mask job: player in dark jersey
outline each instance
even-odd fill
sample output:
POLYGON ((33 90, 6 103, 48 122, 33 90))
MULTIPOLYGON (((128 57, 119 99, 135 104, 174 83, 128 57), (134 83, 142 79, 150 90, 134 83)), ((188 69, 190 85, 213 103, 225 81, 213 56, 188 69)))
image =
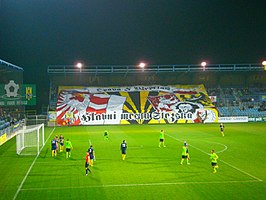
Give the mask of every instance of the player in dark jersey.
POLYGON ((64 138, 62 134, 61 134, 59 138, 60 150, 60 152, 63 152, 64 148, 64 138))
POLYGON ((86 177, 88 174, 88 170, 91 174, 91 170, 89 169, 90 155, 88 151, 85 158, 85 167, 86 175, 85 173, 86 177))
POLYGON ((95 154, 94 150, 93 145, 90 145, 90 148, 88 150, 90 158, 90 160, 89 165, 93 167, 93 162, 95 158, 95 154))
POLYGON ((52 157, 53 157, 57 156, 58 142, 56 136, 51 142, 52 157))
POLYGON ((220 125, 220 130, 223 137, 224 137, 224 124, 222 122, 220 125))
POLYGON ((121 150, 122 156, 122 160, 125 160, 126 156, 126 152, 127 146, 126 140, 123 140, 122 144, 121 142, 121 150))

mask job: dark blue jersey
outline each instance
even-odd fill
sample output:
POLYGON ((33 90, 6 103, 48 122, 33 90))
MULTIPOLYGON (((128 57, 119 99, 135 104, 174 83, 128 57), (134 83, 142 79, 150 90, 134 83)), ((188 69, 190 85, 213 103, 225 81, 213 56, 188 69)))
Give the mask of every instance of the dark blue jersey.
POLYGON ((90 147, 88 150, 90 157, 90 159, 93 159, 94 157, 94 151, 93 147, 90 147))
POLYGON ((51 141, 52 150, 56 150, 57 146, 57 141, 55 139, 51 141))
POLYGON ((124 154, 126 153, 127 145, 124 141, 121 145, 121 149, 123 155, 124 154))
POLYGON ((64 138, 65 137, 61 136, 59 138, 59 143, 62 144, 64 143, 64 138))

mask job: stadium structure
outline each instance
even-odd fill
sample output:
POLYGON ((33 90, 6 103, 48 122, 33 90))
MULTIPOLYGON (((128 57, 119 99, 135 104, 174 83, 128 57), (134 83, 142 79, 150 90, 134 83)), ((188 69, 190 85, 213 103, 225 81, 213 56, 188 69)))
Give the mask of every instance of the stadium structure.
MULTIPOLYGON (((47 72, 50 78, 50 98, 49 111, 56 111, 56 106, 60 104, 61 107, 67 106, 60 103, 60 91, 61 93, 61 103, 68 94, 61 91, 69 91, 76 94, 78 89, 84 95, 91 90, 99 88, 97 92, 92 92, 110 95, 118 95, 126 98, 122 107, 122 113, 150 113, 163 111, 172 113, 177 112, 181 112, 180 106, 182 102, 190 102, 190 106, 199 103, 198 114, 205 115, 206 110, 210 111, 207 115, 212 118, 216 115, 217 120, 206 119, 205 122, 218 122, 220 117, 250 117, 245 119, 251 121, 260 121, 265 120, 266 112, 266 93, 265 89, 266 83, 266 74, 262 64, 208 64, 207 66, 195 65, 149 65, 144 68, 130 65, 94 66, 86 66, 79 68, 76 66, 48 66, 47 72), (152 87, 170 87, 168 88, 155 89, 152 87), (131 92, 127 92, 127 87, 131 92), (144 88, 139 88, 144 85, 144 88), (211 107, 216 109, 210 109, 211 107)), ((192 120, 175 120, 183 117, 179 115, 170 114, 166 117, 173 119, 159 121, 162 123, 203 122, 194 116, 192 120)), ((135 123, 157 123, 153 120, 146 120, 147 118, 139 117, 142 119, 135 123)), ((79 118, 77 112, 74 107, 70 105, 65 111, 76 112, 76 118, 79 118)), ((92 118, 93 114, 89 115, 82 115, 87 119, 92 118)), ((128 120, 125 124, 134 122, 134 120, 128 120)), ((64 117, 57 112, 57 116, 64 117)), ((97 113, 94 109, 92 113, 97 113)), ((64 122, 59 120, 59 124, 64 122)), ((83 124, 92 124, 83 122, 83 124)), ((195 116, 197 112, 194 110, 195 116)), ((135 118, 140 119, 136 115, 135 118)))
POLYGON ((22 103, 22 95, 20 95, 19 88, 23 83, 23 68, 0 59, 0 89, 0 145, 4 143, 7 140, 13 137, 13 133, 21 127, 20 121, 25 117, 24 112, 25 114, 25 107, 22 103))
MULTIPOLYGON (((266 72, 262 64, 172 65, 148 65, 143 68, 136 66, 48 66, 47 71, 50 83, 49 93, 49 104, 46 112, 28 112, 36 103, 36 88, 34 84, 25 84, 23 80, 23 68, 1 60, 0 66, 1 74, 0 80, 1 92, 0 158, 1 192, 0 199, 89 199, 141 199, 215 199, 263 199, 265 188, 264 158, 266 109, 266 72), (72 142, 71 157, 66 157, 66 149, 62 146, 62 151, 51 150, 52 142, 60 135, 72 142), (84 167, 85 154, 91 146, 95 151, 93 166, 89 166, 92 173, 86 175, 84 167), (210 153, 212 149, 219 155, 217 167, 212 169, 210 153), (186 153, 189 159, 183 162, 181 158, 181 150, 188 144, 189 149, 186 153), (128 144, 126 154, 119 148, 122 141, 128 144), (162 147, 160 138, 164 137, 162 147)), ((44 95, 37 98, 48 98, 44 95)))

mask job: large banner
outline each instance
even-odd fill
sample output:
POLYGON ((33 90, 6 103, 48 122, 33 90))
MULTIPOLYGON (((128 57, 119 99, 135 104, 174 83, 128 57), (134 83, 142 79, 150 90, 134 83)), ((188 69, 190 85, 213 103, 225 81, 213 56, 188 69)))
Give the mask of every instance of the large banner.
POLYGON ((59 92, 56 113, 56 120, 59 125, 79 125, 112 124, 147 124, 170 123, 201 123, 218 122, 218 112, 208 95, 203 85, 185 85, 163 86, 153 85, 155 86, 141 86, 119 87, 90 87, 86 88, 76 87, 59 87, 59 92))
POLYGON ((0 84, 0 106, 11 106, 30 105, 36 105, 36 85, 32 84, 17 84, 14 80, 10 80, 9 83, 5 84, 0 84))

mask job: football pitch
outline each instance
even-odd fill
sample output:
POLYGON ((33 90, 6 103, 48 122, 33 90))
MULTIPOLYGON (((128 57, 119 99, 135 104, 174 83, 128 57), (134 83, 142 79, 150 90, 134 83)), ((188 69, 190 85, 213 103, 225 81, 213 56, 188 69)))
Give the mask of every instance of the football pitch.
POLYGON ((220 135, 219 124, 186 124, 164 125, 136 125, 104 126, 90 126, 45 128, 46 143, 39 156, 16 156, 15 137, 0 147, 0 199, 45 199, 49 200, 58 199, 124 199, 128 200, 135 199, 242 199, 265 199, 266 187, 265 159, 266 155, 266 123, 241 123, 237 124, 225 124, 225 138, 220 135), (66 160, 65 152, 59 153, 54 159, 51 155, 51 141, 54 136, 62 134, 71 141, 73 146, 71 157, 66 160), (96 158, 91 174, 85 177, 85 155, 91 143, 94 147, 96 158), (185 139, 189 145, 190 165, 180 164, 182 147, 185 139), (218 162, 219 167, 218 172, 214 175, 210 162, 209 154, 213 148, 219 157, 218 162), (126 160, 121 159, 120 143, 125 139, 128 146, 126 160), (165 132, 165 148, 159 148, 159 133, 162 128, 165 132), (104 140, 103 134, 106 129, 109 133, 109 141, 104 140))

